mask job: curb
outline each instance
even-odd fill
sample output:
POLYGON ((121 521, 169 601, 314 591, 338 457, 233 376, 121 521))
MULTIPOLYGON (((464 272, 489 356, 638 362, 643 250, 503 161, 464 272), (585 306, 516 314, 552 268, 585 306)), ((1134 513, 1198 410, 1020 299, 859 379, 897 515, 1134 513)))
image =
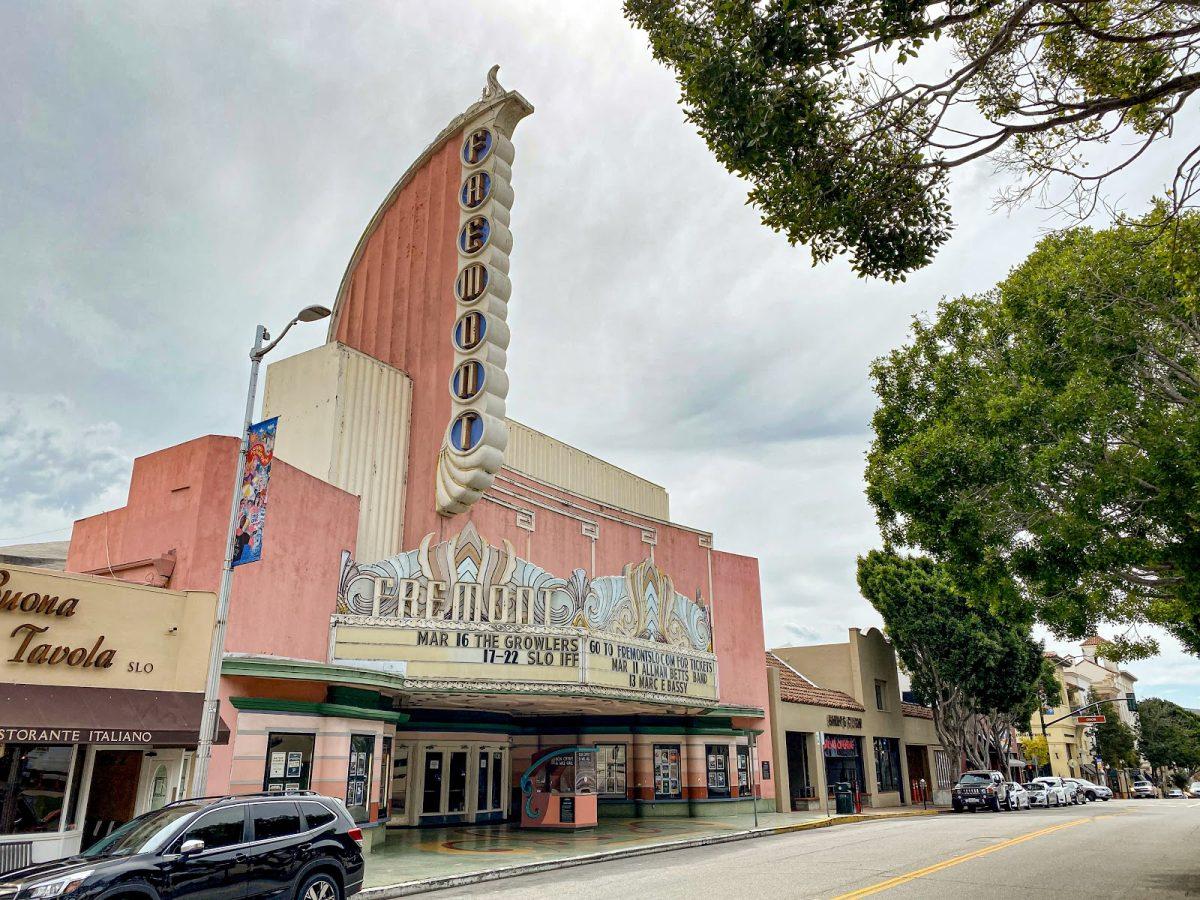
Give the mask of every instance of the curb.
POLYGON ((356 897, 366 900, 387 900, 421 893, 597 863, 790 833, 867 822, 940 815, 950 810, 919 810, 883 815, 846 815, 792 824, 718 834, 642 846, 502 867, 497 869, 405 882, 362 890, 356 897))

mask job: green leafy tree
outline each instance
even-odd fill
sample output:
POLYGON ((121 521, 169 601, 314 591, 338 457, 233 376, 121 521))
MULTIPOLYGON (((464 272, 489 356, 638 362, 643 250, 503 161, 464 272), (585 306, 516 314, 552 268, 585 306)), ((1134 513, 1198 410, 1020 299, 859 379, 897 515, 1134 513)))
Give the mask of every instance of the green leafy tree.
POLYGON ((933 708, 935 731, 955 761, 965 757, 973 767, 989 768, 991 751, 1004 760, 1009 756, 1015 731, 1025 729, 1036 703, 1044 672, 1041 646, 1032 639, 1028 622, 1008 621, 994 615, 988 607, 972 605, 955 587, 943 569, 930 559, 907 557, 876 549, 858 560, 858 583, 863 594, 882 615, 888 635, 919 699, 933 708))
MULTIPOLYGON (((887 544, 921 549, 945 565, 960 589, 1002 611, 1027 609, 1062 639, 1093 635, 1103 622, 1161 625, 1176 635, 1192 653, 1200 653, 1200 283, 1200 215, 1184 214, 1164 233, 1155 230, 1163 215, 1156 210, 1140 223, 1101 231, 1078 229, 1043 239, 1029 258, 991 292, 944 301, 932 321, 915 320, 909 342, 875 363, 871 372, 879 399, 866 475, 868 492, 887 544)), ((1114 659, 1154 653, 1157 645, 1129 630, 1105 650, 1114 659)))
POLYGON ((1169 770, 1180 769, 1191 771, 1200 768, 1200 716, 1169 701, 1157 698, 1151 698, 1139 702, 1139 735, 1138 746, 1141 754, 1160 775, 1169 770))
MULTIPOLYGON (((891 2, 887 0, 625 0, 625 15, 648 35, 653 56, 676 73, 686 114, 723 166, 752 183, 750 198, 771 228, 810 245, 815 262, 848 252, 857 273, 895 280, 929 263, 952 230, 947 184, 952 170, 985 156, 1014 178, 1000 199, 1017 204, 1060 183, 1059 203, 1074 214, 1087 214, 1100 198, 1106 176, 1137 161, 1146 147, 1168 134, 1200 81, 1200 28, 1194 3, 1153 0, 985 0, 981 2, 891 2), (1109 168, 1086 168, 1090 149, 1111 143, 1121 147, 1119 159, 1109 168)), ((1172 185, 1173 209, 1184 206, 1195 192, 1200 153, 1184 149, 1172 185)))
MULTIPOLYGON (((1136 745, 1137 734, 1121 720, 1115 704, 1105 703, 1096 708, 1096 712, 1105 716, 1106 722, 1094 726, 1097 752, 1103 761, 1111 766, 1121 768, 1137 768, 1140 763, 1136 745)), ((1097 698, 1092 694, 1088 700, 1094 702, 1097 698)))

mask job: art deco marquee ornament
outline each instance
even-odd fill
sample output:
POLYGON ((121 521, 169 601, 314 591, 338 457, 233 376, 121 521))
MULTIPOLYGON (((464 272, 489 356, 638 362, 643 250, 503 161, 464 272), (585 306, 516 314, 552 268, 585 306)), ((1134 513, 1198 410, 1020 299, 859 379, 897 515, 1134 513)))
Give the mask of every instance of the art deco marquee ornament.
POLYGON ((509 227, 513 191, 510 182, 514 150, 510 139, 517 122, 531 111, 521 96, 504 90, 495 78, 499 66, 493 66, 475 116, 468 114, 459 154, 461 181, 458 197, 461 214, 456 240, 458 268, 452 292, 457 314, 450 338, 454 349, 454 364, 450 375, 451 415, 439 455, 436 490, 437 511, 445 516, 465 512, 490 486, 503 463, 508 437, 504 407, 509 385, 505 370, 509 333, 506 317, 511 285, 508 276, 512 237, 509 227))

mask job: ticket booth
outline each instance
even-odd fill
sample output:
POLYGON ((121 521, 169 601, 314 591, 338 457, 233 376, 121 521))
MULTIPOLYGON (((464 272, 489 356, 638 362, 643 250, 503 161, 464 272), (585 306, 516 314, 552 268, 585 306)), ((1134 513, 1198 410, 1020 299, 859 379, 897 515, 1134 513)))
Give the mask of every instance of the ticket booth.
POLYGON ((597 747, 593 746, 575 746, 552 750, 537 758, 520 779, 522 795, 521 824, 522 828, 538 828, 564 830, 591 828, 597 825, 596 766, 597 747))

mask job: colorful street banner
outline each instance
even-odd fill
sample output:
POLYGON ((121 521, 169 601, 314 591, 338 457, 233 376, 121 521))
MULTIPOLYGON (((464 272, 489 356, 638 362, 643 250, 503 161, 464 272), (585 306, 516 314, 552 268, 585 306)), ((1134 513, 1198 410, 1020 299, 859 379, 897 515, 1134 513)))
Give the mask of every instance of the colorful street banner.
POLYGON ((236 566, 257 561, 261 558, 270 472, 272 463, 278 416, 249 427, 249 445, 242 476, 233 545, 232 565, 236 566))

